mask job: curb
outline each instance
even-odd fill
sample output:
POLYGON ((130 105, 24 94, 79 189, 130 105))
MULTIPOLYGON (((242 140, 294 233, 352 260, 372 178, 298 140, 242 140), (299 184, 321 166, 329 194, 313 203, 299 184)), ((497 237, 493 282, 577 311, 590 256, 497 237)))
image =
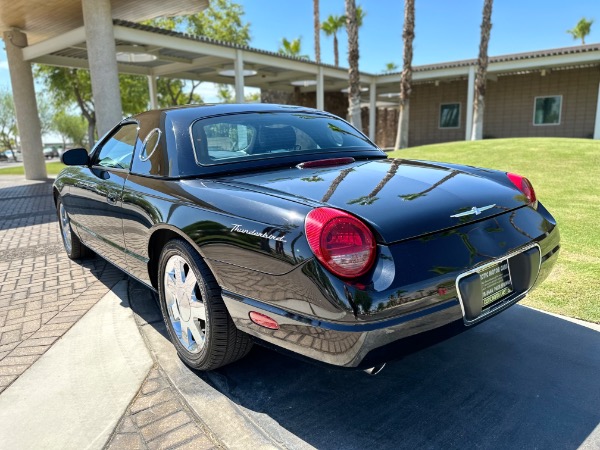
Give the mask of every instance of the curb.
POLYGON ((151 357, 138 332, 132 311, 127 301, 126 282, 122 281, 106 294, 57 342, 0 396, 0 434, 2 438, 2 447, 7 449, 34 448, 102 448, 138 391, 152 365, 151 357))
POLYGON ((288 448, 307 449, 314 448, 282 427, 278 423, 268 416, 242 407, 210 385, 212 380, 221 376, 215 372, 197 373, 188 368, 178 357, 175 349, 167 337, 167 330, 156 302, 148 302, 148 293, 156 300, 156 295, 135 281, 130 280, 129 296, 132 307, 136 314, 138 327, 154 360, 159 364, 172 386, 198 418, 220 442, 230 449, 284 449, 288 448))

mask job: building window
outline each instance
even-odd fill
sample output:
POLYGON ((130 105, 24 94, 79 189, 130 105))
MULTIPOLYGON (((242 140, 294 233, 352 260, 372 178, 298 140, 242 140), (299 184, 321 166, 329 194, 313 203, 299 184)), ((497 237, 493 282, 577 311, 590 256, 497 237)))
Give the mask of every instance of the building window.
POLYGON ((559 125, 561 117, 562 95, 556 96, 536 97, 534 103, 534 116, 533 121, 534 125, 559 125))
POLYGON ((452 103, 448 104, 440 104, 440 113, 439 128, 460 128, 460 103, 452 103))

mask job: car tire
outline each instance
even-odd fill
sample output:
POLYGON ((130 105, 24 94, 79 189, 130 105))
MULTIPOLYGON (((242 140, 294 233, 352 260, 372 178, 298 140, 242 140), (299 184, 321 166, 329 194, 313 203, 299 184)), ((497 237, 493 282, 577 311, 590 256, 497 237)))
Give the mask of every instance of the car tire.
POLYGON ((170 337, 181 359, 190 367, 197 370, 213 370, 240 359, 248 353, 252 346, 252 341, 249 336, 236 328, 228 312, 221 296, 221 290, 209 268, 190 244, 183 240, 173 239, 165 245, 160 255, 158 287, 161 311, 170 337))
POLYGON ((73 231, 70 223, 70 219, 66 210, 60 197, 57 200, 57 212, 60 230, 65 250, 69 258, 73 260, 85 258, 89 253, 87 248, 73 231))

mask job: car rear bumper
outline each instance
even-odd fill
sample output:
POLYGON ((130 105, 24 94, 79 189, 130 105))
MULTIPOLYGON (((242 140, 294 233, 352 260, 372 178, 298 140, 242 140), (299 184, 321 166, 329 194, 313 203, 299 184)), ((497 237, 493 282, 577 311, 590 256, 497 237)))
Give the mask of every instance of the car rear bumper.
POLYGON ((261 340, 305 357, 333 365, 351 368, 362 368, 375 365, 395 355, 439 341, 490 318, 524 298, 528 292, 547 277, 558 256, 559 244, 559 230, 555 227, 552 231, 541 237, 538 242, 526 245, 492 261, 509 261, 515 271, 528 273, 524 280, 518 282, 513 293, 473 315, 465 305, 467 301, 461 293, 460 282, 468 278, 474 271, 464 271, 455 278, 456 288, 451 298, 438 296, 438 302, 432 303, 429 297, 422 308, 381 320, 360 320, 339 322, 323 320, 283 309, 254 299, 223 291, 223 298, 236 326, 241 330, 261 340), (268 315, 277 321, 280 328, 274 331, 257 325, 248 318, 252 310, 268 315))

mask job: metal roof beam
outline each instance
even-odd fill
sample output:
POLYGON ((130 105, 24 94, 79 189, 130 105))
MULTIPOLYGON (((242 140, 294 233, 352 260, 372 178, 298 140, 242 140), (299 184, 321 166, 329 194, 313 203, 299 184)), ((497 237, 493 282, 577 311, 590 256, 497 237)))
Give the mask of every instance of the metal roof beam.
MULTIPOLYGON (((89 69, 89 65, 86 59, 73 58, 61 56, 49 55, 36 58, 37 59, 33 62, 55 66, 64 67, 89 69)), ((151 69, 146 67, 121 64, 117 64, 118 72, 133 75, 151 75, 151 69)))
MULTIPOLYGON (((491 62, 488 67, 488 73, 492 74, 535 69, 591 63, 600 63, 600 51, 589 51, 591 52, 566 54, 550 56, 541 56, 518 60, 512 60, 497 62, 491 62)), ((416 66, 413 75, 413 80, 418 81, 429 81, 437 79, 468 76, 469 70, 469 65, 457 67, 444 68, 421 71, 416 66)), ((389 83, 400 83, 401 73, 377 76, 376 81, 378 85, 389 83)))
POLYGON ((518 60, 497 62, 489 64, 488 72, 498 72, 515 71, 542 68, 579 64, 584 64, 594 62, 600 63, 600 51, 590 51, 590 52, 548 56, 518 60))
POLYGON ((173 36, 148 31, 129 28, 117 25, 114 28, 115 39, 121 40, 144 45, 153 45, 192 53, 231 59, 235 59, 235 48, 214 44, 173 36))
MULTIPOLYGON (((154 68, 154 74, 157 76, 166 76, 174 73, 178 73, 184 71, 188 71, 208 67, 213 67, 220 64, 223 64, 223 58, 211 56, 201 57, 193 59, 190 63, 178 63, 165 65, 154 68)), ((164 59, 162 54, 158 59, 164 59)))
POLYGON ((80 27, 75 29, 38 43, 27 46, 22 51, 24 60, 31 60, 80 44, 86 42, 85 27, 80 27))

